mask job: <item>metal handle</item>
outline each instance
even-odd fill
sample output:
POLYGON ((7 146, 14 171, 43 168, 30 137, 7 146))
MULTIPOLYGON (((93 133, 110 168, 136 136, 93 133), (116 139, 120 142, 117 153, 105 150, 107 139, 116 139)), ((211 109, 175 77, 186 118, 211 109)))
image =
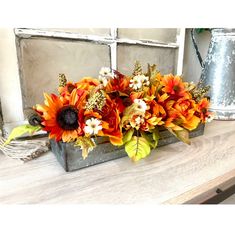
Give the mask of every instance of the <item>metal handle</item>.
POLYGON ((192 29, 191 32, 191 36, 194 47, 195 48, 198 59, 202 68, 204 68, 204 63, 198 48, 194 35, 194 29, 192 29))

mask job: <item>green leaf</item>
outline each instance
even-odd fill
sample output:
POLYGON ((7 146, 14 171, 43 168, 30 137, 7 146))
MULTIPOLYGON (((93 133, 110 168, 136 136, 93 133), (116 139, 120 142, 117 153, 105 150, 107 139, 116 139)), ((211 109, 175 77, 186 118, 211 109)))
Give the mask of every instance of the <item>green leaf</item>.
POLYGON ((92 138, 83 136, 84 137, 78 137, 74 145, 75 146, 80 146, 82 150, 82 156, 84 160, 87 156, 88 156, 89 152, 93 150, 96 145, 93 139, 92 138))
POLYGON ((26 133, 33 134, 33 133, 38 131, 41 130, 41 126, 34 126, 27 124, 26 125, 22 125, 17 127, 13 129, 9 136, 4 144, 5 145, 9 144, 12 140, 25 134, 26 133))
POLYGON ((167 128, 173 135, 183 142, 190 145, 191 143, 189 139, 189 133, 186 129, 175 131, 170 128, 167 128))
POLYGON ((145 138, 141 137, 134 136, 130 141, 126 143, 125 148, 126 151, 128 155, 133 161, 137 161, 143 158, 144 158, 149 155, 151 150, 150 146, 148 142, 145 138))
POLYGON ((129 141, 130 141, 133 135, 134 131, 134 129, 132 128, 128 130, 125 134, 123 138, 123 144, 124 144, 129 141))
POLYGON ((159 138, 160 138, 158 128, 154 128, 156 129, 152 130, 152 133, 146 133, 142 131, 140 132, 142 137, 144 137, 148 142, 151 147, 152 148, 156 148, 158 144, 159 138))
POLYGON ((160 137, 158 128, 155 128, 153 131, 153 133, 154 147, 152 148, 156 148, 158 144, 160 137))
POLYGON ((140 132, 142 137, 146 139, 149 144, 151 148, 154 148, 154 141, 152 135, 153 134, 148 134, 142 131, 140 132))

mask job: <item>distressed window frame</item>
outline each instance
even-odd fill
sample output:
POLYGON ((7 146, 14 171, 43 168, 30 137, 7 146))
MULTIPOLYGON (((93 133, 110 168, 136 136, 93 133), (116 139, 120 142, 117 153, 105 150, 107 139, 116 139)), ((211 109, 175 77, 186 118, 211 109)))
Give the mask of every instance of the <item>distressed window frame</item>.
MULTIPOLYGON (((182 72, 184 46, 185 32, 185 28, 179 28, 180 32, 177 36, 176 43, 166 43, 161 41, 155 40, 147 40, 141 39, 137 40, 125 38, 118 38, 118 28, 111 28, 109 36, 86 35, 74 32, 56 31, 36 29, 21 28, 17 28, 14 30, 16 37, 17 51, 19 47, 19 42, 21 38, 25 39, 34 37, 41 38, 39 37, 50 38, 54 38, 68 40, 72 40, 90 42, 106 45, 110 47, 110 59, 111 63, 110 65, 112 69, 117 69, 117 44, 122 44, 139 45, 151 47, 157 47, 178 49, 177 68, 177 73, 179 76, 182 72)), ((21 58, 18 58, 19 63, 21 58)))

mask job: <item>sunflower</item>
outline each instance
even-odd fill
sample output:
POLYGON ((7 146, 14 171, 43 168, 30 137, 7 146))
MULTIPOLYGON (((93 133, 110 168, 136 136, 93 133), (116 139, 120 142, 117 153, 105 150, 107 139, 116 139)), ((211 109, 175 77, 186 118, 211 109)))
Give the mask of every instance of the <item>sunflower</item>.
POLYGON ((174 97, 185 97, 187 96, 187 92, 186 92, 184 84, 180 76, 174 76, 171 74, 167 75, 165 75, 162 79, 162 84, 164 87, 163 86, 162 91, 168 94, 169 94, 174 97))
POLYGON ((78 95, 75 88, 70 95, 69 100, 60 98, 54 94, 49 95, 45 93, 44 95, 45 99, 45 105, 36 105, 35 109, 41 116, 43 120, 42 123, 45 131, 49 132, 49 138, 58 141, 62 140, 64 142, 68 142, 73 141, 79 136, 84 135, 83 130, 84 124, 82 118, 82 109, 81 111, 78 109, 79 103, 81 100, 81 96, 78 95))

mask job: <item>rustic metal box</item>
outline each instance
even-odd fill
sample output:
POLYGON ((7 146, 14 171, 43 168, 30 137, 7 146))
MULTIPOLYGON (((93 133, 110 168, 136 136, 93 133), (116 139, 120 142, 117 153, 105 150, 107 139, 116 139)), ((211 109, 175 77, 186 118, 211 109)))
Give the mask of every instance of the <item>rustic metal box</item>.
MULTIPOLYGON (((89 153, 88 157, 84 160, 82 156, 82 150, 78 147, 74 147, 72 143, 57 142, 54 140, 50 140, 52 152, 56 155, 57 159, 63 167, 67 173, 68 172, 76 170, 101 163, 127 156, 127 155, 123 146, 120 147, 114 146, 110 143, 109 144, 108 138, 102 137, 98 137, 96 141, 97 145, 94 150, 89 153)), ((169 131, 165 130, 160 130, 160 139, 157 147, 170 144, 179 141, 177 138, 172 135, 169 131)), ((190 132, 190 138, 198 136, 203 135, 204 129, 204 124, 202 124, 195 130, 190 132)))

